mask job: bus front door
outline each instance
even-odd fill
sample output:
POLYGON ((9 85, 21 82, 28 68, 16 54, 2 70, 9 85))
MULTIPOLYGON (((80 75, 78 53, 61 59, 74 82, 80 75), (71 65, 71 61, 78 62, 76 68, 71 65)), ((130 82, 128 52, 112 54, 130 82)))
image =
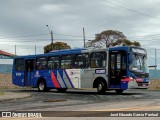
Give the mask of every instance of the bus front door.
POLYGON ((112 52, 111 54, 110 52, 109 59, 109 88, 121 88, 121 82, 122 76, 125 76, 126 75, 126 71, 125 66, 126 66, 125 61, 125 56, 124 52, 112 52))
POLYGON ((31 80, 32 78, 34 66, 34 59, 29 59, 31 60, 26 60, 25 65, 26 66, 25 69, 26 67, 25 74, 25 81, 24 82, 25 86, 31 86, 32 84, 31 80))

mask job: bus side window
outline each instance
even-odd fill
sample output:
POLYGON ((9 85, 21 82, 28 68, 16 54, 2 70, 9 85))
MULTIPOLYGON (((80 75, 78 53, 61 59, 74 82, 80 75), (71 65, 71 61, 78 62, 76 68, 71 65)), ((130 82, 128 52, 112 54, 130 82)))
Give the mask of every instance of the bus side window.
POLYGON ((76 55, 75 66, 75 68, 85 68, 89 67, 89 54, 78 54, 80 55, 76 55))
POLYGON ((106 53, 104 52, 99 52, 95 53, 91 53, 90 59, 91 61, 91 68, 99 68, 107 66, 106 65, 106 53))
POLYGON ((61 68, 64 69, 68 69, 75 68, 74 55, 65 55, 61 57, 61 68))
POLYGON ((20 71, 24 70, 24 66, 25 62, 24 64, 24 59, 15 59, 15 66, 14 64, 15 70, 20 71))
POLYGON ((47 62, 46 57, 40 57, 42 58, 37 58, 36 63, 36 69, 46 69, 47 62))
POLYGON ((49 57, 48 60, 48 68, 51 69, 58 69, 59 67, 59 56, 55 56, 53 57, 49 57))

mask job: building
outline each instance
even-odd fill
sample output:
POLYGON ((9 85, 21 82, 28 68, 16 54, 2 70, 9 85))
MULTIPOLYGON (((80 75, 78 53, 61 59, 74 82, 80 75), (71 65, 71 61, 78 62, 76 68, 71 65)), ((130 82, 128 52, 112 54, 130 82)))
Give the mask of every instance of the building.
POLYGON ((14 54, 13 54, 0 50, 0 59, 8 59, 13 58, 14 54))

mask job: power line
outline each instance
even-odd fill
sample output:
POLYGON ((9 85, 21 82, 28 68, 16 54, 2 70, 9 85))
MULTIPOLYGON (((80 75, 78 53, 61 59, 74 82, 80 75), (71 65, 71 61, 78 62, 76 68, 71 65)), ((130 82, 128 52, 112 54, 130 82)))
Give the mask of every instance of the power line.
POLYGON ((160 39, 144 39, 143 40, 141 39, 141 40, 138 40, 138 39, 137 40, 132 40, 132 41, 141 41, 141 42, 146 42, 147 41, 148 42, 149 41, 149 42, 156 42, 156 41, 159 42, 160 39), (158 40, 158 41, 157 40, 158 40))
POLYGON ((128 38, 141 37, 139 38, 144 37, 151 37, 149 36, 153 37, 151 36, 156 36, 160 35, 160 34, 152 34, 148 35, 138 36, 129 36, 128 38))
MULTIPOLYGON (((35 39, 31 38, 27 39, 21 39, 21 37, 27 37, 36 36, 47 35, 45 34, 41 34, 37 35, 30 35, 26 36, 12 37, 6 37, 0 38, 1 39, 15 38, 18 38, 15 40, 8 40, 11 41, 30 41, 28 40, 32 41, 30 40, 41 41, 45 41, 50 39, 46 38, 41 38, 35 39)), ((151 35, 137 36, 130 36, 126 38, 129 38, 143 37, 156 36, 160 35, 160 34, 149 34, 151 35)), ((83 38, 82 39, 78 38, 55 38, 55 40, 83 40, 83 38)), ((82 36, 74 36, 70 35, 58 34, 59 35, 68 36, 75 37, 84 37, 82 36)), ((86 37, 88 38, 90 38, 95 39, 93 37, 86 37)), ((87 39, 89 40, 91 39, 87 39)))
MULTIPOLYGON (((28 38, 30 39, 26 39, 14 40, 4 41, 7 45, 7 43, 18 42, 42 42, 46 41, 46 42, 51 40, 45 38, 41 39, 43 38, 39 39, 28 38)), ((74 38, 67 38, 69 39, 63 38, 55 38, 55 40, 61 41, 65 41, 63 40, 68 41, 73 41, 73 42, 78 40, 82 40, 84 39, 74 38)), ((154 38, 151 39, 147 38, 149 39, 137 40, 136 38, 136 41, 141 41, 146 42, 147 41, 151 42, 155 42, 160 39, 156 38, 158 39, 152 39, 154 38)), ((154 36, 160 35, 160 34, 151 34, 153 35, 148 35, 142 36, 140 37, 154 36)), ((139 37, 141 36, 136 36, 139 37)), ((88 38, 87 40, 89 40, 88 38)), ((149 42, 148 44, 150 44, 149 42)))
POLYGON ((156 45, 158 44, 154 43, 153 44, 145 45, 142 46, 147 46, 156 45))
POLYGON ((18 38, 27 37, 40 36, 49 34, 50 33, 46 33, 44 34, 32 35, 21 36, 11 37, 1 37, 0 39, 4 39, 13 38, 18 38))
MULTIPOLYGON (((55 33, 53 34, 65 36, 76 37, 82 37, 83 39, 83 36, 81 36, 69 35, 63 34, 55 33)), ((85 38, 90 38, 95 39, 92 37, 87 37, 85 38)))
MULTIPOLYGON (((42 40, 36 39, 31 39, 27 40, 15 40, 3 41, 7 43, 20 42, 45 42, 46 41, 47 42, 51 40, 47 39, 40 39, 42 40)), ((77 42, 77 40, 80 42, 82 40, 83 42, 83 39, 58 39, 55 38, 54 40, 63 41, 70 41, 77 42)), ((85 39, 88 40, 90 39, 85 39)))
MULTIPOLYGON (((13 38, 17 38, 30 37, 37 36, 48 35, 50 33, 44 33, 44 34, 30 35, 21 36, 9 37, 1 37, 0 39, 4 39, 13 38)), ((83 36, 77 36, 64 34, 54 33, 56 35, 66 36, 75 37, 81 37, 83 40, 83 36)), ((94 37, 85 37, 88 38, 94 39, 94 37)))
POLYGON ((158 18, 154 16, 140 12, 136 10, 128 8, 128 7, 117 4, 111 2, 106 0, 103 0, 106 2, 113 5, 120 7, 124 9, 128 9, 126 10, 133 12, 138 13, 145 16, 150 17, 155 19, 160 20, 160 18, 158 18))

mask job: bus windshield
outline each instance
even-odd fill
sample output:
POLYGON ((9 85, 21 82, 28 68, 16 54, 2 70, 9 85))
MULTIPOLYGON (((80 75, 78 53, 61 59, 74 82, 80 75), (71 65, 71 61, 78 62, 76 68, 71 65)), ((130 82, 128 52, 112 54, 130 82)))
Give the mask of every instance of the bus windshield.
POLYGON ((129 64, 129 69, 132 71, 139 72, 148 73, 147 58, 147 56, 146 55, 138 54, 134 53, 133 55, 132 53, 132 61, 130 65, 129 64))

